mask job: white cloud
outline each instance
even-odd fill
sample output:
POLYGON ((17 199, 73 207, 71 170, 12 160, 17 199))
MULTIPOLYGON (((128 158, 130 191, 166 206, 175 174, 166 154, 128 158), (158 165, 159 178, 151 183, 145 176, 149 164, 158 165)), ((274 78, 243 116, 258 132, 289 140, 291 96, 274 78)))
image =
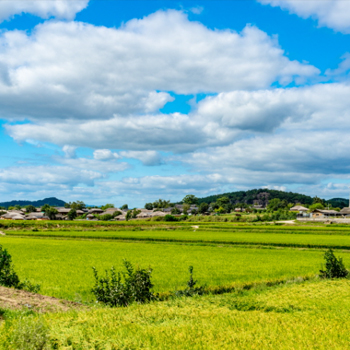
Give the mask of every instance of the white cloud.
POLYGON ((304 1, 294 0, 257 0, 263 4, 268 4, 275 7, 279 7, 303 18, 307 18, 311 17, 317 19, 320 26, 325 26, 346 34, 350 33, 350 2, 346 0, 308 0, 304 1))
POLYGON ((132 158, 140 160, 143 164, 143 165, 150 166, 154 166, 162 164, 162 159, 161 155, 157 152, 155 151, 149 150, 147 151, 121 151, 120 155, 126 158, 132 158))
POLYGON ((60 163, 69 166, 73 168, 82 169, 82 170, 87 169, 99 172, 103 174, 110 173, 115 173, 124 171, 130 167, 128 163, 124 162, 118 162, 115 160, 108 160, 110 161, 85 158, 58 158, 58 157, 54 159, 60 163))
POLYGON ((66 19, 70 20, 74 19, 75 15, 82 10, 87 7, 89 0, 46 0, 42 1, 32 0, 13 0, 9 1, 0 1, 0 22, 10 18, 15 15, 20 15, 26 13, 34 15, 46 19, 51 17, 55 17, 61 19, 66 19))
POLYGON ((115 115, 127 117, 131 114, 153 113, 173 99, 169 91, 181 94, 230 91, 238 89, 253 89, 269 87, 273 82, 289 83, 295 80, 311 77, 320 72, 313 66, 288 59, 275 40, 256 27, 248 26, 240 33, 227 30, 211 30, 200 23, 189 21, 184 13, 176 11, 160 11, 142 19, 129 21, 120 29, 101 27, 73 22, 45 22, 30 33, 15 31, 4 32, 0 39, 0 118, 26 118, 32 120, 65 119, 94 120, 111 118, 115 115))
POLYGON ((257 133, 273 133, 280 129, 291 130, 343 130, 350 127, 350 85, 340 84, 323 84, 300 88, 248 91, 238 91, 223 93, 213 97, 207 97, 198 104, 198 109, 187 115, 177 113, 140 116, 131 116, 127 119, 117 116, 112 119, 104 121, 95 121, 39 122, 35 124, 27 124, 7 125, 6 129, 11 136, 19 142, 29 139, 34 139, 44 142, 52 142, 59 145, 74 144, 78 146, 96 148, 125 149, 131 151, 140 151, 144 150, 155 151, 188 152, 207 147, 226 146, 245 138, 250 138, 257 133))
MULTIPOLYGON (((2 169, 0 171, 0 181, 9 184, 16 184, 16 192, 21 189, 17 187, 18 185, 23 188, 26 186, 37 188, 54 185, 71 186, 81 184, 89 185, 90 186, 94 185, 94 181, 103 177, 103 176, 100 172, 83 169, 77 169, 65 166, 24 166, 20 167, 13 167, 2 169)), ((13 187, 11 190, 14 191, 13 187)))
POLYGON ((198 110, 198 114, 203 119, 217 122, 223 128, 236 128, 242 130, 249 130, 257 132, 270 132, 281 127, 286 127, 287 122, 289 128, 295 127, 305 129, 339 128, 343 130, 345 126, 350 127, 350 102, 349 98, 350 92, 350 85, 346 84, 337 84, 322 84, 298 88, 266 90, 252 91, 237 91, 226 93, 222 93, 214 97, 208 97, 199 103, 198 110), (331 126, 329 121, 332 120, 331 126))
POLYGON ((195 115, 191 116, 176 113, 168 115, 164 114, 141 116, 134 116, 127 119, 116 116, 112 119, 99 121, 70 121, 53 123, 49 122, 40 122, 36 124, 28 124, 6 125, 7 132, 18 142, 24 141, 30 138, 62 145, 71 144, 98 149, 104 147, 112 149, 124 149, 137 151, 148 150, 158 150, 178 152, 185 152, 194 150, 200 147, 213 146, 230 143, 234 140, 238 132, 234 130, 223 128, 217 123, 201 119, 195 115))
POLYGON ((68 158, 76 158, 76 148, 75 146, 65 145, 64 145, 62 149, 65 154, 65 157, 68 158))
POLYGON ((99 160, 104 160, 119 159, 120 157, 117 153, 110 151, 112 150, 106 149, 98 149, 94 151, 93 154, 94 159, 99 160))

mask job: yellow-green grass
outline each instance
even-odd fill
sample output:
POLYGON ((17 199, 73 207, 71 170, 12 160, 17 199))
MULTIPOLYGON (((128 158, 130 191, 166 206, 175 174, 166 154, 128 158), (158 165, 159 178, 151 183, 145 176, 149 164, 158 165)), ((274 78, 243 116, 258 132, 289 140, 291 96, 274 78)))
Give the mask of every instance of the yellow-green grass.
MULTIPOLYGON (((27 278, 34 283, 39 283, 42 288, 42 294, 73 300, 78 299, 91 300, 92 296, 90 290, 93 285, 93 276, 91 267, 95 266, 101 271, 114 265, 117 269, 121 269, 123 257, 142 268, 150 266, 154 269, 153 278, 155 286, 155 291, 168 291, 177 288, 184 287, 188 278, 187 266, 194 266, 195 276, 200 283, 210 286, 227 285, 238 282, 272 280, 317 273, 323 262, 323 251, 288 249, 271 249, 241 248, 227 245, 217 246, 163 243, 151 243, 103 241, 42 239, 5 237, 0 237, 0 244, 9 251, 13 258, 16 270, 22 279, 27 278)), ((350 263, 350 254, 343 253, 346 266, 350 263)))
POLYGON ((185 230, 142 230, 94 231, 52 231, 54 230, 33 232, 31 231, 9 231, 8 235, 48 237, 78 238, 128 240, 153 241, 186 242, 193 242, 231 244, 284 246, 297 247, 307 247, 324 248, 329 247, 345 249, 350 249, 350 236, 346 235, 322 234, 294 234, 287 231, 276 233, 275 231, 239 230, 232 230, 228 231, 224 230, 218 231, 203 230, 199 229, 185 230))
MULTIPOLYGON (((128 308, 106 309, 98 309, 86 312, 59 314, 46 314, 43 319, 48 324, 50 341, 54 348, 61 349, 188 349, 277 349, 281 350, 300 349, 350 349, 350 323, 348 322, 350 310, 350 283, 347 279, 340 281, 319 281, 288 285, 256 291, 171 300, 164 302, 156 302, 146 305, 134 305, 128 308)), ((17 327, 18 319, 12 319, 2 325, 0 340, 4 348, 17 349, 10 343, 11 336, 17 327)))

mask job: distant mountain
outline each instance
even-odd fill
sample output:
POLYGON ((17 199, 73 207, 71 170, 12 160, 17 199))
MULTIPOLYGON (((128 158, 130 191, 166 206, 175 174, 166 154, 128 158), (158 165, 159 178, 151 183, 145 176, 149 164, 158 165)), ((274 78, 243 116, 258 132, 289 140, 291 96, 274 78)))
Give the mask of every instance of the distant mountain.
POLYGON ((46 204, 47 204, 51 206, 62 207, 65 205, 65 202, 54 197, 50 197, 52 198, 48 198, 41 200, 36 201, 20 200, 12 200, 14 201, 4 202, 0 203, 0 206, 6 208, 17 205, 23 206, 32 205, 36 207, 40 207, 46 204))
POLYGON ((332 198, 334 199, 327 200, 327 204, 328 203, 332 205, 332 207, 336 208, 338 207, 342 209, 344 207, 349 207, 349 199, 339 198, 332 198))

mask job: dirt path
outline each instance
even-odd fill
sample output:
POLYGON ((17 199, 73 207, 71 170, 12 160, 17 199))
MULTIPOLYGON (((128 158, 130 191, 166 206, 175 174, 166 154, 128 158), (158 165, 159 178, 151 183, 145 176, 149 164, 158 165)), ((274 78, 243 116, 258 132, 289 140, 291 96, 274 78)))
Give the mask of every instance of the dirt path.
POLYGON ((82 309, 86 308, 86 306, 76 303, 51 297, 41 295, 11 288, 0 287, 0 308, 17 310, 22 309, 27 309, 32 310, 38 312, 61 312, 68 311, 74 309, 82 309))

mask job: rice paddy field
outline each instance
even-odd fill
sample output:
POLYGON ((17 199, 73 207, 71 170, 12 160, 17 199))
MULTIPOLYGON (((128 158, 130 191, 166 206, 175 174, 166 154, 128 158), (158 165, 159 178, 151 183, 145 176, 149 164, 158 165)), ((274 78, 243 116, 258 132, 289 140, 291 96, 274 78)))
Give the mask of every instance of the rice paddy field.
POLYGON ((24 317, 27 325, 39 323, 46 325, 49 339, 47 346, 54 349, 340 349, 350 349, 348 317, 350 313, 350 280, 320 280, 317 275, 324 262, 323 257, 327 247, 333 248, 337 256, 341 256, 346 267, 350 267, 350 227, 333 225, 280 225, 195 222, 176 223, 132 221, 127 223, 97 223, 93 226, 78 222, 52 223, 7 223, 0 228, 6 235, 0 237, 0 244, 10 252, 19 277, 40 284, 42 294, 86 304, 87 310, 40 315, 27 311, 11 313, 4 311, 5 322, 0 323, 0 348, 17 349, 11 337, 17 332, 24 317), (92 269, 94 265, 100 272, 113 266, 121 271, 123 258, 141 267, 151 267, 154 290, 162 295, 186 287, 189 265, 193 266, 195 278, 200 285, 205 285, 212 294, 190 298, 172 298, 143 305, 133 305, 127 308, 108 308, 95 304, 91 289, 94 283, 92 269))

